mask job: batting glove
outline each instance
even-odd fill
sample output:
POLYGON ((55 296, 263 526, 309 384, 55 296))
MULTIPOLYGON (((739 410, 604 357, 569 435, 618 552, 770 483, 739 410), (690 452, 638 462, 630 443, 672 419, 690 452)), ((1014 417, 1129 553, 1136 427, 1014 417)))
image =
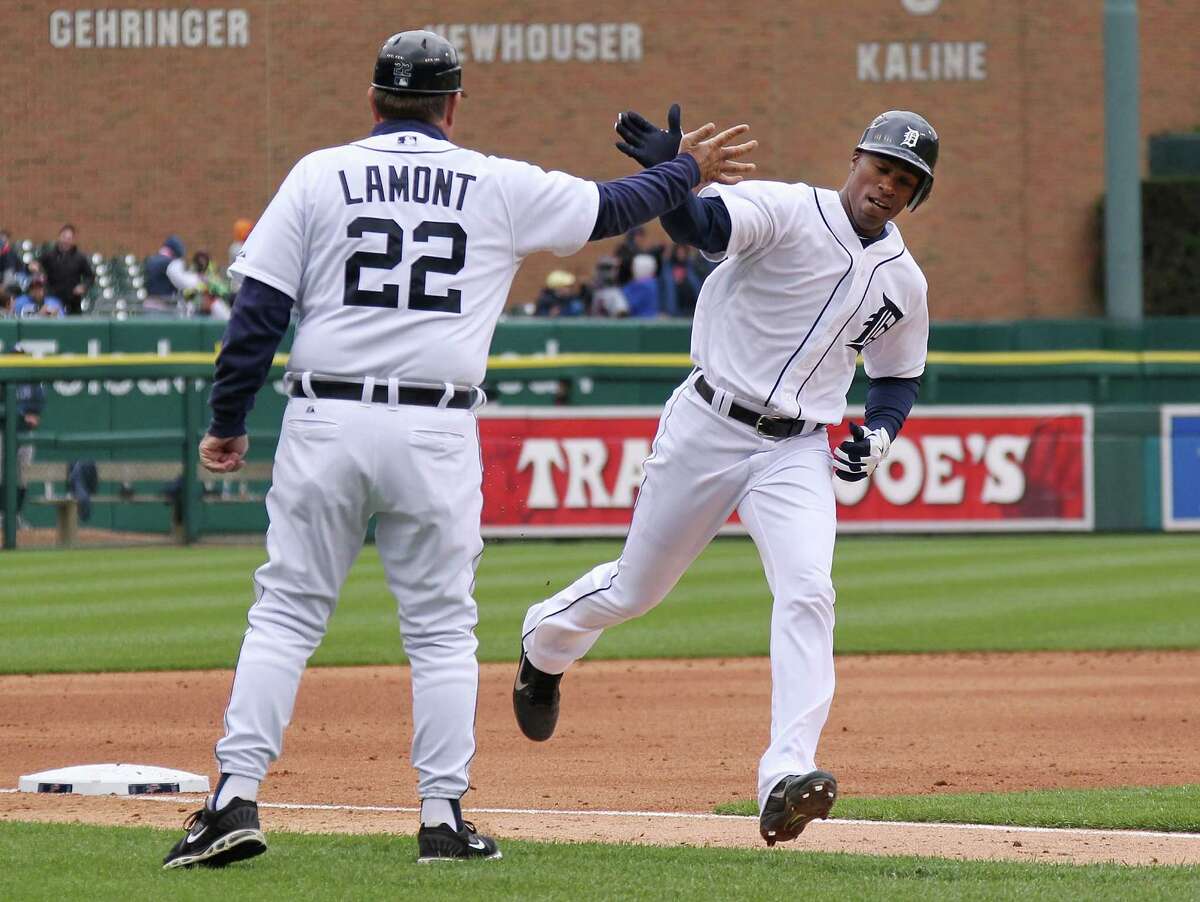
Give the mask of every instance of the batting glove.
POLYGON ((870 476, 889 451, 892 439, 884 428, 866 430, 857 423, 850 422, 851 439, 842 442, 833 452, 836 475, 844 481, 853 482, 859 481, 870 476))
POLYGON ((614 146, 646 168, 672 160, 678 155, 682 135, 680 122, 681 113, 679 104, 673 104, 668 113, 668 130, 663 130, 654 125, 635 111, 627 111, 619 114, 614 128, 623 140, 614 146))

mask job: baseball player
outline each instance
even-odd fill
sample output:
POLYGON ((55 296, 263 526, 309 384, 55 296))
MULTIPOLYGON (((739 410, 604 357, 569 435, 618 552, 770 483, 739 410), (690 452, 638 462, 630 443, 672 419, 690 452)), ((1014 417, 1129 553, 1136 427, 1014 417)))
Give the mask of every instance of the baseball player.
POLYGON ((746 125, 715 134, 711 124, 682 138, 682 152, 633 176, 601 184, 458 147, 450 140, 458 119, 462 72, 454 46, 431 32, 412 31, 395 34, 380 49, 368 97, 376 124, 369 137, 310 154, 296 164, 255 226, 230 271, 243 279, 219 356, 211 399, 213 421, 199 448, 202 464, 213 473, 239 470, 248 448, 245 419, 295 308, 299 321, 286 375, 290 387, 267 500, 269 561, 255 572, 256 601, 251 607, 216 756, 221 775, 215 791, 163 862, 166 868, 224 865, 265 851, 256 803, 259 784, 280 752, 303 669, 320 642, 371 517, 412 669, 414 735, 411 755, 422 801, 418 861, 500 857, 496 843, 462 818, 459 800, 468 788, 478 679, 474 574, 480 554, 481 466, 476 419, 490 341, 518 265, 533 251, 573 254, 588 241, 616 236, 679 205, 702 182, 736 183, 754 164, 738 162, 756 143, 733 144, 746 125))
MULTIPOLYGON (((832 560, 837 520, 830 465, 844 481, 865 480, 883 460, 917 396, 927 348, 926 282, 893 221, 904 208, 916 209, 931 193, 938 135, 924 118, 911 112, 889 111, 872 121, 850 156, 848 177, 840 191, 767 181, 708 187, 661 219, 670 236, 720 263, 703 285, 696 309, 691 354, 697 368, 666 402, 623 550, 619 559, 599 566, 527 612, 513 701, 519 726, 530 740, 547 740, 556 728, 562 672, 589 650, 605 628, 640 615, 657 605, 736 509, 759 551, 774 599, 770 641, 772 676, 771 739, 757 772, 761 833, 768 845, 796 838, 811 819, 827 817, 838 793, 834 776, 815 768, 815 752, 834 692, 832 560), (860 353, 869 379, 865 427, 850 423, 850 437, 831 455, 825 428, 840 421, 860 353)), ((646 166, 672 158, 680 137, 678 106, 671 109, 666 132, 632 112, 618 117, 619 149, 646 166)))

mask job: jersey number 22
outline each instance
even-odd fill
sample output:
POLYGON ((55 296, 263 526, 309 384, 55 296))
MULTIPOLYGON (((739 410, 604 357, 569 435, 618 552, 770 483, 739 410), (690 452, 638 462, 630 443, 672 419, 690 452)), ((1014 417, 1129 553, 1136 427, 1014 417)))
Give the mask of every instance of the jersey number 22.
MULTIPOLYGON (((359 274, 365 268, 391 270, 402 261, 404 232, 400 225, 393 220, 371 217, 358 217, 347 227, 347 238, 359 238, 368 233, 384 234, 387 239, 386 252, 358 251, 350 256, 345 265, 344 305, 399 309, 399 285, 385 283, 379 291, 359 288, 359 274)), ((465 264, 467 234, 459 224, 447 222, 425 221, 412 231, 412 241, 426 242, 433 238, 451 238, 451 257, 421 256, 411 265, 407 303, 407 309, 414 310, 461 314, 461 290, 449 288, 445 295, 430 295, 425 288, 428 273, 452 275, 459 273, 465 264)))

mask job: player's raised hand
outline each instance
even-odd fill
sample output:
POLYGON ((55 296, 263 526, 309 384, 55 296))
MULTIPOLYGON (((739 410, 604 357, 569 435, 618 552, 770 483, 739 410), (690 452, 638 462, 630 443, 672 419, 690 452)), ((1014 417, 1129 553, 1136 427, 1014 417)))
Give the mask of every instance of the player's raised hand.
POLYGON ((674 159, 680 151, 682 135, 680 124, 681 113, 679 104, 673 104, 668 113, 668 129, 664 130, 653 124, 636 111, 627 111, 619 114, 614 128, 623 140, 615 145, 618 150, 637 161, 645 168, 674 159))
POLYGON ((200 463, 209 471, 215 473, 230 473, 242 469, 249 444, 247 435, 225 438, 221 438, 206 433, 199 445, 200 463))
MULTIPOLYGON (((749 125, 741 124, 724 130, 706 139, 700 140, 685 149, 681 146, 681 152, 689 153, 696 160, 701 172, 700 183, 716 182, 723 184, 736 184, 746 175, 754 171, 754 163, 738 162, 740 158, 752 152, 758 145, 756 139, 734 145, 734 140, 749 132, 749 125)), ((703 133, 709 124, 696 131, 703 133)))

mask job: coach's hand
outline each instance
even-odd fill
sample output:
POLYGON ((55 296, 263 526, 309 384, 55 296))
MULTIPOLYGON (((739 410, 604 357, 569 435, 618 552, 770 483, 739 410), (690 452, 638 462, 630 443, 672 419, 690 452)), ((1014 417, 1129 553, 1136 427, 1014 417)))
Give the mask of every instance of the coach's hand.
POLYGON ((749 132, 749 125, 741 124, 727 129, 706 140, 700 140, 692 146, 685 146, 688 136, 684 136, 681 152, 687 153, 695 159, 700 169, 700 185, 715 181, 730 186, 742 180, 743 174, 753 171, 754 164, 737 162, 738 158, 751 153, 757 146, 757 141, 753 140, 739 144, 732 144, 733 140, 749 132))
POLYGON ((248 449, 248 436, 244 434, 236 437, 222 438, 207 433, 201 441, 199 447, 200 463, 209 471, 215 473, 229 473, 239 471, 244 465, 244 459, 248 449))
POLYGON ((849 426, 851 438, 841 443, 833 452, 835 472, 838 477, 845 481, 854 482, 864 479, 871 475, 890 450, 891 437, 885 429, 881 428, 866 430, 857 423, 850 422, 849 426))
POLYGON ((668 112, 668 130, 660 129, 635 111, 627 111, 618 115, 615 129, 624 140, 615 144, 619 150, 647 168, 673 159, 680 153, 690 153, 701 165, 702 183, 714 181, 724 184, 735 184, 757 168, 753 163, 738 162, 736 158, 744 156, 758 146, 755 140, 739 145, 727 146, 732 139, 749 131, 748 125, 737 126, 713 137, 717 127, 710 122, 687 134, 682 134, 680 105, 674 103, 668 112), (711 142, 720 144, 721 154, 716 170, 706 170, 699 156, 710 152, 705 146, 711 142))

